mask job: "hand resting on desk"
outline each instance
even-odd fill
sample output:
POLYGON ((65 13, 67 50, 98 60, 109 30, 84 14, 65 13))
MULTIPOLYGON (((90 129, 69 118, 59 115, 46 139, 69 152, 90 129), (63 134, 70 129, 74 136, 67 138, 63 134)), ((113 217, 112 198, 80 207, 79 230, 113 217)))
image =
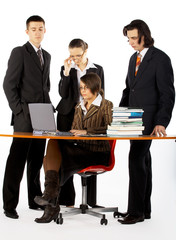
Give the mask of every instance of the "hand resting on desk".
POLYGON ((71 132, 69 133, 71 133, 76 136, 79 135, 86 135, 87 133, 87 131, 85 130, 79 130, 73 129, 69 131, 71 132))
POLYGON ((152 133, 150 134, 152 135, 161 136, 159 137, 163 136, 167 136, 166 131, 164 126, 160 125, 156 125, 152 133))

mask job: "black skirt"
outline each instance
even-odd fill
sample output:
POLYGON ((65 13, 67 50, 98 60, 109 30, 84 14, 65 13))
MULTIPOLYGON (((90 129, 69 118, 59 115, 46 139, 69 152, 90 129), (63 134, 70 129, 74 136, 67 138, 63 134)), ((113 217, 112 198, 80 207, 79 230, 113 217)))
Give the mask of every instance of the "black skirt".
POLYGON ((110 155, 110 151, 102 152, 95 152, 89 151, 80 146, 77 143, 66 141, 67 140, 61 141, 60 140, 58 141, 62 156, 62 160, 60 174, 60 184, 62 185, 66 182, 69 177, 83 169, 90 166, 99 165, 103 165, 108 166, 110 155))

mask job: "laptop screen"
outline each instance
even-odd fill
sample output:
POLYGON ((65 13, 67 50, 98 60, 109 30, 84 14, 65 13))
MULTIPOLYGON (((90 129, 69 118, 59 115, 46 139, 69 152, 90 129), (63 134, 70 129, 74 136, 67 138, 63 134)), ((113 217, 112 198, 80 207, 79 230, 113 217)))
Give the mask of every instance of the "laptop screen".
POLYGON ((54 132, 56 132, 56 127, 54 115, 54 112, 52 104, 44 103, 30 103, 29 105, 28 103, 31 120, 32 126, 34 131, 54 132))

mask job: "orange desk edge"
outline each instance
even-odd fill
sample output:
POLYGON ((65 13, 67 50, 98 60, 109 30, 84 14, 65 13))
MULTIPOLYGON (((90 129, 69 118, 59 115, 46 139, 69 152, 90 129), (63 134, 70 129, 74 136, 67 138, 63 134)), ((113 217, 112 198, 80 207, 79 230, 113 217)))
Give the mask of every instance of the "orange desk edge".
POLYGON ((159 136, 142 135, 136 136, 132 135, 126 136, 101 136, 95 137, 97 136, 86 137, 88 136, 82 137, 84 136, 63 136, 47 135, 34 135, 33 133, 25 132, 13 132, 15 133, 4 134, 0 134, 0 137, 7 137, 22 138, 26 138, 51 139, 56 139, 75 140, 157 140, 172 139, 176 139, 176 135, 171 135, 159 137, 159 136))

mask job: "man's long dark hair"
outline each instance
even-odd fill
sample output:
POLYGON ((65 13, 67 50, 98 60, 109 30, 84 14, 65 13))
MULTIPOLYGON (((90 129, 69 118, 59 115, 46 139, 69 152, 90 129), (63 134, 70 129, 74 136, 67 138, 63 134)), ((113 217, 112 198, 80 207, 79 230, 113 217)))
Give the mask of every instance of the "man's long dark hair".
POLYGON ((133 20, 130 24, 126 25, 123 29, 123 32, 124 36, 127 36, 127 31, 137 29, 138 31, 139 40, 138 42, 139 44, 141 43, 141 39, 143 35, 144 37, 144 47, 147 47, 148 48, 154 45, 154 40, 151 36, 151 34, 150 30, 148 26, 144 21, 137 19, 138 20, 133 20))

